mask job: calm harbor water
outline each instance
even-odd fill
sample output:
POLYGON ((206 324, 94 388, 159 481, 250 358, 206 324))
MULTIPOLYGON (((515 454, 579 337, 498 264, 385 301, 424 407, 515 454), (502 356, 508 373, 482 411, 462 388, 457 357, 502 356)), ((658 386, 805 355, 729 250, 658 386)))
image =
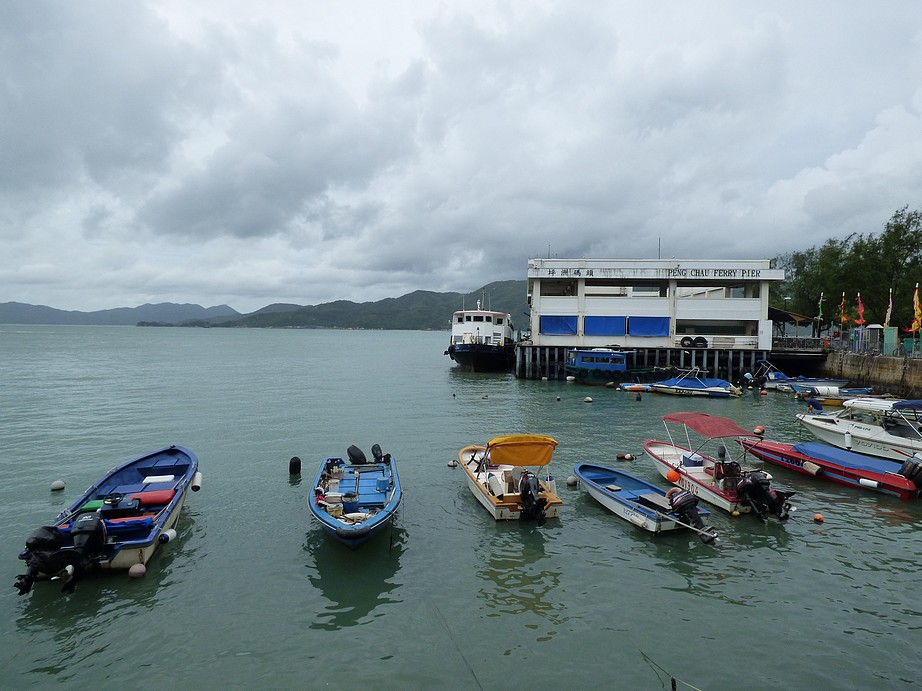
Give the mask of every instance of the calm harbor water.
MULTIPOLYGON (((340 687, 481 689, 587 687, 669 689, 669 675, 700 689, 872 689, 917 685, 921 610, 918 581, 922 506, 839 487, 771 468, 777 486, 797 490, 795 518, 783 525, 713 513, 722 542, 708 547, 690 533, 652 537, 621 521, 564 481, 578 460, 613 462, 618 452, 640 452, 643 439, 662 436, 661 414, 696 409, 733 418, 745 427, 765 425, 768 439, 810 439, 792 416, 802 407, 783 394, 750 392, 739 400, 715 401, 632 394, 597 388, 458 372, 443 354, 447 333, 295 330, 161 329, 0 325, 0 457, 4 481, 1 488, 0 688, 313 688, 340 687), (47 582, 20 598, 13 587, 23 541, 113 465, 173 442, 197 452, 204 476, 203 491, 189 496, 178 526, 179 539, 161 549, 142 580, 113 575, 81 581, 71 597, 47 582), (552 466, 565 504, 563 516, 541 527, 494 522, 469 493, 460 470, 446 466, 461 446, 515 431, 552 434, 560 443, 552 466), (304 498, 322 456, 343 454, 351 443, 368 451, 375 441, 395 456, 406 495, 396 528, 352 553, 310 523, 304 498), (303 477, 288 477, 288 460, 296 454, 303 460, 303 477), (68 483, 63 494, 48 491, 55 478, 68 483)), ((636 474, 660 482, 651 461, 642 455, 630 464, 636 474)))

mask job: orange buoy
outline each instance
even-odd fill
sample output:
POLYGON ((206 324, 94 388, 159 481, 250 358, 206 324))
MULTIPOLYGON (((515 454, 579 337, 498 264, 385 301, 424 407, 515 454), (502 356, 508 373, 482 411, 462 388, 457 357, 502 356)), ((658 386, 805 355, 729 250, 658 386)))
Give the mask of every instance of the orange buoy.
POLYGON ((763 426, 759 425, 754 428, 753 431, 754 434, 760 436, 764 435, 765 431, 765 429, 763 426))
POLYGON ((767 395, 767 390, 763 389, 760 391, 760 395, 767 395))
POLYGON ((822 514, 818 513, 816 513, 813 518, 814 522, 819 523, 820 523, 824 522, 824 518, 822 514))
POLYGON ((676 470, 672 469, 667 472, 666 479, 669 481, 674 483, 679 481, 680 475, 676 470))

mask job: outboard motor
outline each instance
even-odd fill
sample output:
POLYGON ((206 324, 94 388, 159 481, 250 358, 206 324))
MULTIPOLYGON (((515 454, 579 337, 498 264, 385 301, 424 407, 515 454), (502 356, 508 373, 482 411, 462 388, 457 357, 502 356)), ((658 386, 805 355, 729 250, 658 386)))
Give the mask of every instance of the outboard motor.
POLYGON ((777 491, 771 487, 769 475, 762 471, 753 471, 741 478, 737 484, 737 494, 745 500, 760 519, 765 521, 764 513, 766 510, 781 520, 787 520, 790 516, 791 505, 788 500, 796 493, 777 491))
POLYGON ((376 462, 383 462, 383 454, 380 445, 376 443, 372 447, 371 451, 373 457, 376 462))
POLYGON ((104 554, 107 539, 105 525, 101 517, 97 512, 80 514, 72 525, 71 530, 74 548, 63 548, 63 535, 56 527, 48 526, 37 529, 26 543, 26 551, 22 557, 26 562, 28 569, 26 574, 18 575, 14 585, 21 595, 28 593, 39 573, 43 573, 55 579, 60 578, 64 585, 61 592, 70 593, 74 591, 75 583, 78 578, 93 568, 96 557, 104 554))
POLYGON ((912 457, 908 458, 902 465, 898 473, 909 480, 913 482, 917 489, 922 489, 922 458, 915 452, 912 457))
POLYGON ((538 479, 533 472, 527 470, 523 472, 519 481, 519 489, 521 509, 521 518, 527 520, 536 520, 538 526, 542 526, 546 522, 545 507, 547 502, 545 498, 540 497, 540 485, 538 479))
POLYGON ((698 512, 698 499, 691 493, 685 490, 681 490, 670 495, 669 500, 672 512, 676 514, 687 524, 695 528, 698 532, 700 539, 706 544, 712 544, 717 537, 716 531, 712 528, 707 527, 698 512))
POLYGON ((353 444, 347 448, 347 453, 350 463, 358 465, 367 463, 366 457, 363 451, 353 444))

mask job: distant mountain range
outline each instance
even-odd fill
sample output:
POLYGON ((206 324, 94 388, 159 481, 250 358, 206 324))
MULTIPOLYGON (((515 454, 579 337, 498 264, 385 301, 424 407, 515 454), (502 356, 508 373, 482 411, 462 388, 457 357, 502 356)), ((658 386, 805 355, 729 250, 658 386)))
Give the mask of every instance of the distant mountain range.
POLYGON ((61 310, 45 306, 12 302, 0 303, 0 324, 186 326, 244 328, 335 328, 413 330, 449 330, 451 313, 464 307, 472 310, 480 299, 483 307, 511 313, 516 326, 525 331, 528 327, 527 280, 494 282, 468 294, 416 291, 400 297, 362 303, 343 301, 304 306, 293 304, 272 304, 248 314, 242 314, 227 305, 204 307, 193 304, 160 303, 87 312, 61 310))

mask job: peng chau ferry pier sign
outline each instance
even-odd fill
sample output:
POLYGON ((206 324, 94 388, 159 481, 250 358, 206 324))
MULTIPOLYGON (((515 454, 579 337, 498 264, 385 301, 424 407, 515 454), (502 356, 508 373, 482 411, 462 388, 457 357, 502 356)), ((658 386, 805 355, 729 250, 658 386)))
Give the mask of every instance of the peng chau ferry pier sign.
POLYGON ((556 259, 530 259, 528 265, 528 299, 530 310, 531 343, 523 346, 517 357, 517 376, 559 378, 567 349, 616 347, 633 353, 636 366, 654 365, 697 366, 723 378, 770 354, 773 328, 768 312, 770 286, 783 280, 785 271, 770 268, 770 260, 673 260, 556 259))

